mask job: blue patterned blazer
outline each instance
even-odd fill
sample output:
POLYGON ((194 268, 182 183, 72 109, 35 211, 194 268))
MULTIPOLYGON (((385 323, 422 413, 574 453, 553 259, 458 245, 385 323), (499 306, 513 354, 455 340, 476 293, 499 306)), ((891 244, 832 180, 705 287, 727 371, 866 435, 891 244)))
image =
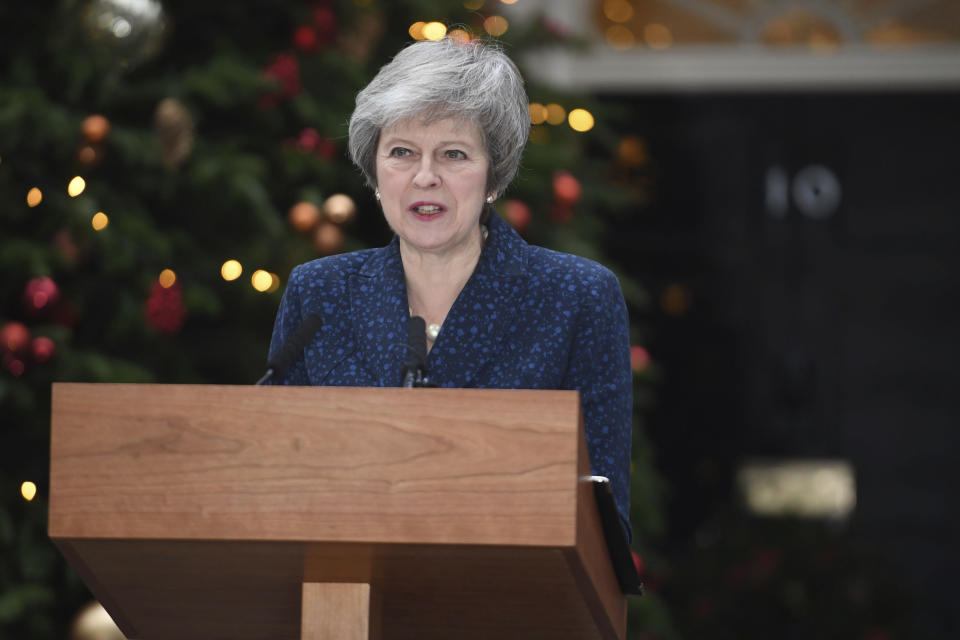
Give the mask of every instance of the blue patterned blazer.
MULTIPOLYGON (((590 260, 528 245, 508 224, 493 214, 488 226, 489 234, 477 266, 449 312, 428 357, 429 378, 443 387, 580 390, 588 448, 593 474, 609 477, 620 516, 629 538, 629 479, 632 425, 632 381, 627 312, 618 281, 609 270, 590 260)), ((292 272, 276 318, 270 349, 270 359, 307 316, 319 313, 324 325, 277 385, 400 386, 405 352, 400 345, 407 341, 408 301, 398 239, 385 247, 326 257, 298 266, 292 272)))

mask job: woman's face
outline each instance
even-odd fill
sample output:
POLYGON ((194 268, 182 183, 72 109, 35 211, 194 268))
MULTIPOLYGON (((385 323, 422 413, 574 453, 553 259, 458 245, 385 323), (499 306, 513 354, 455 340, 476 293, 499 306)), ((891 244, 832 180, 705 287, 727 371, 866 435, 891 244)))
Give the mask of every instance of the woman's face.
POLYGON ((472 123, 451 119, 444 119, 425 124, 418 119, 409 119, 382 131, 377 149, 376 172, 382 207, 388 223, 406 248, 420 252, 447 255, 474 251, 480 240, 479 219, 485 202, 488 161, 479 131, 472 123))

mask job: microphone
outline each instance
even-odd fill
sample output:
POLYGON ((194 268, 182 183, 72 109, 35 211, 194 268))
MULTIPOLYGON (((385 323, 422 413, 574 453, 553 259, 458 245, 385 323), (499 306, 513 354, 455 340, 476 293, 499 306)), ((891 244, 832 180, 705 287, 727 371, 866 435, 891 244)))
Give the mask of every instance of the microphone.
POLYGON ((426 363, 427 354, 426 331, 426 322, 421 316, 411 316, 408 323, 408 361, 402 366, 403 388, 409 388, 426 386, 426 374, 427 370, 426 363))
POLYGON ((322 317, 317 314, 310 314, 292 334, 282 346, 274 357, 267 364, 267 372, 254 384, 258 386, 262 385, 273 377, 282 377, 288 370, 295 360, 322 325, 322 317))

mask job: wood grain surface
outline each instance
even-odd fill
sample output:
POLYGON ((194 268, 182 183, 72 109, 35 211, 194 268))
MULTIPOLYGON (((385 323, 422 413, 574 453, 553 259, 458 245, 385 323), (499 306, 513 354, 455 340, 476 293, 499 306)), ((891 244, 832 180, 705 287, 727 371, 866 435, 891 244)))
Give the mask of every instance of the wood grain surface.
POLYGON ((49 534, 127 635, 143 640, 232 638, 238 640, 299 638, 304 583, 367 583, 382 596, 382 638, 624 638, 627 608, 610 566, 586 476, 589 470, 576 392, 533 391, 55 384, 53 395, 49 534))

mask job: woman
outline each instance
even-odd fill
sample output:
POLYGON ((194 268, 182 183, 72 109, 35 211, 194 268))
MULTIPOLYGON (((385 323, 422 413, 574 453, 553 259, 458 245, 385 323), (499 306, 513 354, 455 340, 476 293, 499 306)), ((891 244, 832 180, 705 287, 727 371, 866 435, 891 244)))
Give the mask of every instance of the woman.
POLYGON ((409 316, 421 316, 427 321, 428 367, 431 380, 444 387, 543 389, 579 389, 593 473, 609 477, 625 531, 629 533, 629 481, 632 393, 626 309, 617 279, 605 267, 581 258, 530 246, 489 208, 515 176, 529 130, 528 104, 519 72, 510 60, 494 46, 446 40, 416 42, 400 52, 357 97, 349 128, 351 157, 369 182, 396 237, 387 247, 327 257, 294 268, 279 310, 270 351, 271 358, 307 315, 321 314, 323 326, 279 383, 297 385, 399 386, 409 316))

